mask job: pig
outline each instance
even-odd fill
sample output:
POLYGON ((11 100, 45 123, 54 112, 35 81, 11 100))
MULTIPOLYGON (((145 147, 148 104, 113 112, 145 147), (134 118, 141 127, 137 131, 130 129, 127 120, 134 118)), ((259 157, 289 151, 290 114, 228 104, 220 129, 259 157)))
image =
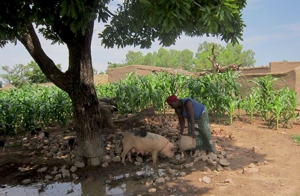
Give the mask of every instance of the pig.
POLYGON ((38 140, 41 142, 45 137, 48 138, 49 138, 49 133, 45 131, 43 132, 38 135, 38 140))
POLYGON ((68 142, 69 150, 72 151, 73 150, 76 142, 76 138, 70 138, 69 140, 68 138, 68 142))
POLYGON ((2 148, 3 153, 5 150, 5 144, 6 140, 0 140, 0 148, 2 148))
MULTIPOLYGON (((164 137, 160 135, 144 131, 128 131, 123 134, 122 142, 123 146, 123 150, 121 155, 122 161, 123 164, 126 165, 125 161, 125 157, 127 153, 131 151, 143 154, 145 154, 152 153, 153 165, 156 166, 157 158, 158 153, 159 153, 168 157, 171 158, 174 156, 174 146, 169 140, 164 137)), ((130 162, 132 162, 130 153, 128 157, 130 162)))

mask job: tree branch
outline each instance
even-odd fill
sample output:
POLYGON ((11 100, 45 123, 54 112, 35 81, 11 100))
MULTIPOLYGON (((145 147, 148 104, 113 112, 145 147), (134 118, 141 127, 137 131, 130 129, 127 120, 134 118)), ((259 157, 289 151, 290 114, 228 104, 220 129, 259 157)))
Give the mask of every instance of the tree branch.
POLYGON ((59 87, 64 90, 68 89, 69 84, 68 83, 67 77, 65 75, 61 70, 57 68, 55 64, 45 53, 42 48, 38 37, 34 29, 33 25, 30 23, 26 25, 27 31, 28 32, 21 35, 19 35, 17 39, 23 44, 29 53, 35 61, 39 66, 44 74, 49 78, 49 80, 59 87))

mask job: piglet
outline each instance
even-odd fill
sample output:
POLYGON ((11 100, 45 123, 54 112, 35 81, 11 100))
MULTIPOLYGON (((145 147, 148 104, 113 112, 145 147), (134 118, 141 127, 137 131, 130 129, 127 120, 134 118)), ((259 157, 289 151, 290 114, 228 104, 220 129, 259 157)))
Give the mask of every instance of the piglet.
POLYGON ((38 135, 38 139, 40 142, 45 138, 43 137, 49 138, 49 133, 45 131, 41 133, 38 135))
POLYGON ((0 140, 0 148, 2 148, 3 153, 5 150, 5 140, 0 140))
POLYGON ((72 151, 74 148, 76 141, 76 139, 75 138, 72 138, 68 139, 69 150, 72 151))
MULTIPOLYGON (((153 164, 155 166, 157 161, 157 157, 158 153, 159 153, 168 157, 171 158, 174 156, 174 146, 169 140, 164 137, 160 135, 144 131, 128 131, 123 134, 122 145, 123 143, 123 151, 121 155, 122 161, 123 164, 126 165, 125 161, 125 157, 131 150, 144 154, 150 153, 152 154, 153 164)), ((130 162, 132 162, 130 154, 128 157, 130 162)))

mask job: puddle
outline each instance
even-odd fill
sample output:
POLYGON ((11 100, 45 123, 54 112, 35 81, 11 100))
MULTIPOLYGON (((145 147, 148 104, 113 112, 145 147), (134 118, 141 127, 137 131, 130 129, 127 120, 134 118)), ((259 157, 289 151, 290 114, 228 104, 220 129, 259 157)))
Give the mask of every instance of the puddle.
POLYGON ((122 174, 114 177, 109 181, 104 182, 102 181, 85 181, 76 183, 72 182, 65 182, 61 183, 57 182, 50 184, 44 184, 44 188, 42 190, 42 184, 32 184, 28 186, 16 186, 2 185, 0 189, 0 195, 11 196, 34 196, 38 195, 43 196, 49 196, 66 195, 70 196, 89 195, 103 195, 107 196, 118 195, 128 195, 132 193, 137 189, 141 188, 140 180, 151 179, 162 176, 165 172, 165 169, 161 169, 160 166, 155 172, 152 166, 145 165, 139 171, 132 173, 122 174))

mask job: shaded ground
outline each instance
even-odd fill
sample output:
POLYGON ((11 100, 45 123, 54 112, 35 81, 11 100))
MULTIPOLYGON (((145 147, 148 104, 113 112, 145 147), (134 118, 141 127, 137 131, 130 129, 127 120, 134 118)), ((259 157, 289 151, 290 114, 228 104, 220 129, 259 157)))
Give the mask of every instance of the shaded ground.
MULTIPOLYGON (((288 195, 293 196, 300 195, 300 177, 299 173, 300 153, 300 146, 291 140, 291 135, 300 135, 300 125, 294 123, 292 128, 288 129, 280 128, 276 130, 268 128, 261 120, 255 120, 252 124, 241 121, 234 121, 232 125, 224 125, 211 123, 211 128, 216 146, 218 151, 225 150, 227 158, 230 162, 229 167, 219 171, 216 170, 217 166, 210 165, 206 162, 200 161, 195 161, 192 168, 181 168, 180 171, 186 172, 187 176, 171 178, 164 183, 160 184, 156 183, 147 186, 147 179, 134 176, 135 172, 140 170, 141 166, 137 166, 130 164, 123 166, 120 162, 112 163, 106 168, 99 167, 93 168, 86 167, 76 171, 83 186, 97 186, 97 182, 110 183, 112 186, 120 181, 113 181, 112 177, 127 173, 132 174, 129 179, 137 181, 130 187, 132 195, 150 195, 154 194, 163 195, 212 195, 216 196, 233 195, 237 196, 256 195, 260 196, 271 195, 283 196, 288 195), (203 177, 207 177, 212 181, 208 183, 202 182, 203 177), (156 189, 156 193, 148 193, 148 190, 152 187, 156 189)), ((32 150, 25 149, 20 143, 22 137, 10 139, 11 144, 7 147, 5 152, 0 151, 0 171, 1 175, 0 182, 2 186, 6 184, 20 184, 22 180, 30 178, 34 182, 38 182, 42 179, 38 174, 35 169, 44 166, 52 167, 73 164, 62 159, 45 158, 45 156, 37 150, 34 155, 30 154, 32 150), (23 167, 31 168, 26 172, 19 172, 18 167, 23 167)), ((177 122, 173 115, 169 114, 164 117, 154 115, 150 110, 145 113, 136 117, 130 117, 126 120, 118 120, 114 123, 124 130, 134 127, 141 127, 147 130, 163 130, 164 126, 176 127, 177 122)), ((49 130, 52 137, 61 134, 67 136, 73 134, 66 129, 58 129, 54 128, 49 130)), ((169 159, 159 158, 160 167, 166 169, 180 166, 176 165, 163 167, 163 163, 169 163, 169 159)), ((183 165, 191 162, 194 160, 191 156, 183 165)), ((94 193, 84 192, 84 195, 92 195, 94 193)))

